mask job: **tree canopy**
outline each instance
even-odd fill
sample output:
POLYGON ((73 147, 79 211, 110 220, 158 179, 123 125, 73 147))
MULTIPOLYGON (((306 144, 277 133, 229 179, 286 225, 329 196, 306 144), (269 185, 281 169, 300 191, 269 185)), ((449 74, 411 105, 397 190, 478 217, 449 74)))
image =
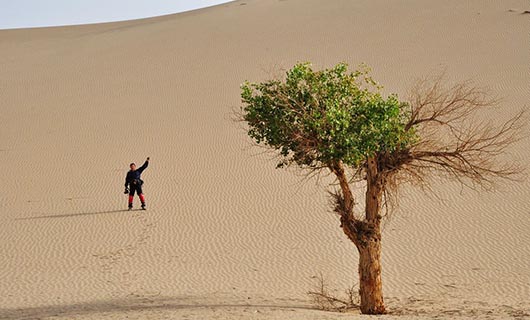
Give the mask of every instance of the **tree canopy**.
POLYGON ((245 104, 244 111, 244 119, 249 125, 249 135, 258 143, 263 143, 280 151, 282 158, 279 167, 295 163, 302 167, 316 168, 327 167, 333 162, 338 161, 355 168, 361 166, 366 158, 378 152, 392 152, 398 149, 406 148, 418 139, 414 130, 406 130, 406 126, 411 113, 411 108, 407 103, 399 101, 397 95, 392 94, 385 98, 380 92, 380 86, 369 76, 368 69, 363 66, 358 70, 349 73, 347 64, 341 63, 330 69, 314 71, 309 63, 299 63, 287 72, 285 81, 272 80, 261 83, 253 83, 245 82, 242 86, 242 99, 245 104))

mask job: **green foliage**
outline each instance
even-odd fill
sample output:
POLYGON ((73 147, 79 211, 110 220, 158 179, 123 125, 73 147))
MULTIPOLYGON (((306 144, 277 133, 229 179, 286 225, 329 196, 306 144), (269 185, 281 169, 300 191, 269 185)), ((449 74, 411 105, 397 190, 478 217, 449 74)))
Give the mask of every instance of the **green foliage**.
POLYGON ((405 131, 405 124, 410 108, 408 104, 399 101, 396 95, 383 97, 376 82, 369 77, 367 67, 348 73, 348 66, 342 62, 331 69, 313 71, 309 63, 299 63, 289 70, 284 81, 274 80, 258 83, 245 82, 242 86, 243 118, 249 125, 248 135, 259 144, 264 144, 278 150, 283 157, 278 167, 295 163, 302 167, 320 167, 341 160, 349 166, 358 167, 369 157, 381 152, 392 152, 398 149, 405 148, 416 139, 414 130, 405 131))

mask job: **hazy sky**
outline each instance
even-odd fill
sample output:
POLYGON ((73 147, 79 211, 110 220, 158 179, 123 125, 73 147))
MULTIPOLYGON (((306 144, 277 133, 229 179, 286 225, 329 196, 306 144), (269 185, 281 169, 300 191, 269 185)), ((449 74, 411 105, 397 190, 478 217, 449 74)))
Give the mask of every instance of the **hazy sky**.
POLYGON ((191 10, 226 2, 230 0, 0 0, 0 29, 64 25, 93 23, 134 19, 155 16, 191 10))

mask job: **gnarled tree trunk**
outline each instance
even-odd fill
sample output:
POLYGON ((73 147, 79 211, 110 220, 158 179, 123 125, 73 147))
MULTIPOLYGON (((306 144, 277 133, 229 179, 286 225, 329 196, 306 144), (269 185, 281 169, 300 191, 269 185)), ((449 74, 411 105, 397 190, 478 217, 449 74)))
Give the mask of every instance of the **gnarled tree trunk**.
POLYGON ((381 270, 381 248, 380 233, 374 230, 374 234, 367 238, 365 243, 357 246, 359 253, 359 268, 360 290, 359 290, 361 302, 360 309, 363 314, 381 314, 385 313, 385 309, 383 297, 381 270))
POLYGON ((335 166, 332 171, 337 175, 343 194, 342 203, 338 203, 338 211, 341 216, 341 223, 343 230, 348 237, 357 247, 359 254, 359 277, 360 289, 359 291, 361 303, 360 309, 363 314, 384 314, 385 310, 382 287, 381 264, 381 231, 380 227, 381 217, 380 213, 383 190, 383 180, 378 171, 377 159, 373 157, 367 161, 367 187, 366 198, 365 219, 361 221, 355 218, 353 214, 353 202, 351 192, 341 163, 335 166))
POLYGON ((360 235, 360 241, 356 244, 360 255, 359 266, 361 309, 362 314, 381 314, 385 312, 382 287, 381 266, 381 234, 380 225, 381 217, 380 213, 383 190, 383 181, 378 169, 377 157, 370 157, 367 162, 367 186, 365 215, 367 228, 363 228, 364 233, 360 235))

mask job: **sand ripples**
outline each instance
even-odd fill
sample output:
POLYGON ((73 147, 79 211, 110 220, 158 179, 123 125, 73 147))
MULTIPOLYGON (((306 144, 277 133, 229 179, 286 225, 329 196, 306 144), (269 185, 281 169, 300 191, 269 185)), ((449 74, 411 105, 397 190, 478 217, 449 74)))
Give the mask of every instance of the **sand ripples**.
MULTIPOLYGON (((0 309, 30 307, 158 294, 162 296, 190 295, 206 296, 208 301, 253 298, 298 304, 312 284, 312 277, 321 272, 340 290, 356 280, 356 250, 342 235, 337 218, 330 213, 325 188, 292 173, 274 169, 274 160, 249 146, 248 137, 230 118, 231 110, 239 106, 239 86, 242 81, 267 78, 266 70, 288 66, 299 60, 313 60, 319 67, 346 60, 354 65, 367 61, 388 89, 403 94, 416 78, 445 67, 450 78, 472 79, 504 98, 499 113, 509 113, 529 103, 527 18, 506 11, 507 3, 471 1, 387 3, 369 2, 253 1, 244 6, 235 3, 201 12, 151 20, 81 27, 0 32, 1 51, 0 158, 3 187, 0 197, 0 292, 9 292, 0 303, 0 309), (149 155, 153 161, 144 174, 149 211, 125 212, 126 198, 122 193, 123 179, 129 161, 139 162, 149 155)), ((417 190, 406 191, 399 210, 386 225, 384 236, 384 289, 393 308, 411 304, 407 314, 422 313, 446 302, 445 312, 466 299, 493 305, 502 303, 519 310, 525 306, 514 306, 529 296, 529 184, 508 184, 498 193, 471 193, 451 184, 437 183, 434 190, 443 202, 427 198, 417 190), (419 297, 419 302, 408 301, 410 296, 419 297)), ((528 156, 528 140, 511 153, 526 164, 528 156)))

